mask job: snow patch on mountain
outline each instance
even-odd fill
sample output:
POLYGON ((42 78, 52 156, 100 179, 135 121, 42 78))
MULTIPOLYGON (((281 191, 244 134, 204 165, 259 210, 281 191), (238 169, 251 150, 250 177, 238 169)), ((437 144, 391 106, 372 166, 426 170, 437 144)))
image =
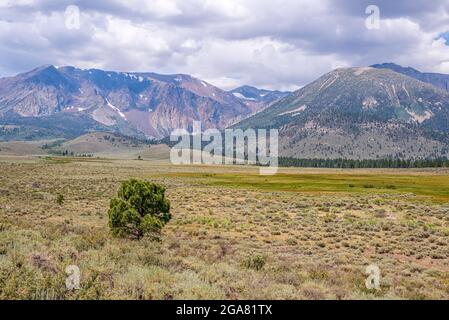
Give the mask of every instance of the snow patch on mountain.
POLYGON ((305 111, 307 108, 306 104, 301 106, 293 110, 290 110, 280 114, 281 115, 293 114, 292 115, 292 116, 296 116, 297 115, 301 112, 305 111))
POLYGON ((247 100, 255 101, 257 99, 247 97, 242 94, 238 92, 234 92, 233 95, 238 98, 242 99, 247 100))
POLYGON ((125 120, 127 120, 125 115, 124 113, 120 111, 120 109, 113 105, 107 100, 109 99, 106 99, 107 105, 114 110, 125 120))

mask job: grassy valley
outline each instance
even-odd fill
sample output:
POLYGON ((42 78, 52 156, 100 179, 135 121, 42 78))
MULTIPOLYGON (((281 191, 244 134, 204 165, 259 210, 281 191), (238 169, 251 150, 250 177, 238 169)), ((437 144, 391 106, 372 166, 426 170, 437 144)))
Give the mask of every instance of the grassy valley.
POLYGON ((174 166, 165 161, 59 157, 21 158, 1 157, 0 164, 3 173, 0 180, 0 299, 108 299, 380 299, 440 299, 449 297, 448 241, 449 231, 449 171, 443 169, 421 170, 384 170, 281 169, 279 175, 263 177, 257 175, 257 168, 242 166, 174 166), (159 242, 145 239, 139 241, 113 238, 109 233, 107 211, 110 198, 114 196, 121 182, 132 177, 153 181, 165 185, 171 204, 173 218, 167 225, 159 242), (381 290, 368 290, 365 286, 365 267, 374 263, 382 269, 381 290), (79 266, 81 273, 81 290, 67 291, 65 287, 65 267, 72 264, 79 266), (60 194, 64 200, 58 205, 60 194))

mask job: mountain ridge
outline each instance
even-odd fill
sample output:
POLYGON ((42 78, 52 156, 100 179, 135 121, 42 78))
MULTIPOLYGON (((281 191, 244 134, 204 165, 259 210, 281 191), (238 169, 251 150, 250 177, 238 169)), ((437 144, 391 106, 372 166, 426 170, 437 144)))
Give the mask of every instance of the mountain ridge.
POLYGON ((445 74, 437 73, 421 72, 414 68, 410 67, 404 67, 394 63, 385 63, 372 65, 371 67, 381 69, 389 69, 396 72, 412 77, 416 79, 424 82, 429 83, 439 88, 444 90, 449 91, 449 75, 445 74))
POLYGON ((45 65, 15 76, 0 79, 0 119, 15 119, 19 117, 37 118, 62 114, 85 114, 102 126, 108 127, 112 131, 129 134, 134 132, 153 138, 162 138, 170 134, 172 130, 179 128, 188 129, 194 120, 202 121, 205 128, 217 128, 222 129, 262 109, 265 102, 255 102, 238 98, 231 93, 220 89, 200 79, 184 74, 165 75, 149 72, 119 72, 96 69, 81 69, 70 66, 58 67, 51 65, 45 65))
POLYGON ((271 90, 262 89, 254 87, 255 86, 244 85, 229 91, 231 93, 235 96, 241 99, 258 102, 260 103, 264 103, 268 105, 290 94, 292 92, 288 92, 276 90, 273 91, 271 90))
POLYGON ((343 68, 334 70, 277 102, 255 115, 248 118, 233 126, 235 128, 280 128, 280 156, 304 158, 335 158, 362 159, 395 157, 402 158, 448 156, 449 108, 449 93, 432 85, 385 68, 360 67, 358 68, 343 68))

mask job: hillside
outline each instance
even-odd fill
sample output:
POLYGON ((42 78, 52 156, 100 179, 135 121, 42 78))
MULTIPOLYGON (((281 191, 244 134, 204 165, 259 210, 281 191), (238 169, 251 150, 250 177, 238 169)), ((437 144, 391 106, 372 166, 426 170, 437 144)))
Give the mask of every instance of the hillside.
POLYGON ((125 137, 114 134, 95 132, 97 133, 86 134, 72 140, 67 141, 56 147, 55 150, 67 150, 76 154, 88 154, 110 152, 124 152, 128 151, 130 152, 135 151, 141 148, 143 144, 125 137))
POLYGON ((64 141, 46 144, 43 148, 47 153, 59 155, 63 154, 69 156, 87 156, 107 158, 118 159, 137 159, 139 156, 143 159, 166 160, 169 158, 169 148, 165 145, 161 145, 149 144, 142 140, 117 134, 104 132, 96 132, 94 133, 86 134, 71 140, 64 141))
POLYGON ((424 73, 410 67, 403 67, 399 65, 392 63, 385 63, 381 64, 377 64, 372 66, 372 67, 380 69, 389 69, 396 72, 409 76, 421 81, 429 83, 439 88, 444 90, 449 91, 449 75, 445 74, 433 73, 424 73))
POLYGON ((237 124, 234 128, 280 128, 280 156, 302 158, 331 158, 372 159, 389 157, 410 158, 420 158, 448 156, 449 110, 449 94, 431 85, 387 69, 366 68, 357 68, 337 69, 323 76, 316 81, 274 104, 263 111, 237 124))
POLYGON ((47 153, 41 147, 46 143, 50 143, 49 141, 45 142, 46 141, 30 141, 32 142, 24 141, 2 141, 0 144, 0 156, 22 156, 39 155, 43 155, 47 153))
MULTIPOLYGON (((24 117, 16 115, 7 115, 0 118, 0 141, 12 141, 16 140, 36 141, 53 139, 57 138, 68 139, 72 139, 89 132, 102 131, 110 131, 112 128, 97 122, 86 114, 64 113, 55 113, 57 114, 46 116, 24 117)), ((122 134, 144 138, 144 135, 132 128, 128 127, 123 127, 119 130, 122 134)))

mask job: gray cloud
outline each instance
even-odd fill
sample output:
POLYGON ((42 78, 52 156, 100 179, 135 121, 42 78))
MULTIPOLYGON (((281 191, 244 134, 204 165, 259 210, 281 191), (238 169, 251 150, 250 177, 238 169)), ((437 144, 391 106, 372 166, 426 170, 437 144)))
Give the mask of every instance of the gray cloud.
POLYGON ((336 0, 307 1, 289 0, 155 0, 149 1, 127 0, 56 0, 2 0, 0 4, 0 75, 7 75, 28 70, 42 64, 73 65, 85 68, 93 67, 127 71, 150 71, 166 73, 189 73, 226 88, 243 84, 248 84, 270 88, 291 89, 305 85, 327 71, 340 66, 366 65, 388 61, 409 65, 428 71, 449 72, 449 47, 446 43, 449 29, 449 0, 398 0, 394 1, 336 0), (65 27, 64 11, 68 5, 77 5, 81 11, 80 30, 70 30, 65 27), (379 30, 367 30, 365 8, 374 3, 380 8, 381 22, 379 30))

